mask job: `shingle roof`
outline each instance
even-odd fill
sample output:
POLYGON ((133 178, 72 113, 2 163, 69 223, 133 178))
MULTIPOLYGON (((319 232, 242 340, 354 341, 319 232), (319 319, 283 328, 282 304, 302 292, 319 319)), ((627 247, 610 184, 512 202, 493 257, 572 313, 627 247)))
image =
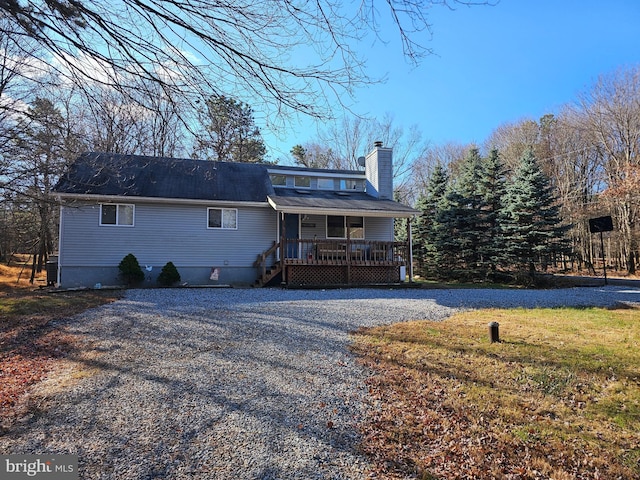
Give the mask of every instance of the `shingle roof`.
POLYGON ((54 188, 54 192, 66 194, 113 196, 120 196, 249 202, 265 202, 268 195, 273 192, 266 166, 261 164, 218 162, 197 160, 102 153, 85 153, 76 160, 54 188))
POLYGON ((269 166, 262 164, 238 163, 103 153, 84 153, 72 164, 54 188, 54 192, 61 194, 179 199, 242 202, 269 202, 277 211, 292 212, 347 214, 357 213, 364 216, 384 216, 409 217, 419 212, 396 201, 376 199, 364 192, 350 191, 307 190, 287 188, 273 188, 268 173, 269 166))
POLYGON ((276 187, 273 194, 268 197, 275 210, 292 213, 299 212, 311 213, 315 212, 321 214, 331 212, 342 212, 341 214, 357 214, 365 216, 410 217, 420 212, 412 208, 395 201, 377 199, 363 192, 353 191, 305 190, 301 189, 281 188, 276 187))

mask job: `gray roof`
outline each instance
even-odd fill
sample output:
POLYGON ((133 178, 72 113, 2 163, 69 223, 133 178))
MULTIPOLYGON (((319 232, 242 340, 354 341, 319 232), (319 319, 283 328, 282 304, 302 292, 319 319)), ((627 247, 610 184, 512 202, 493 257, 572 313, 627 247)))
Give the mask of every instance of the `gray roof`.
POLYGON ((401 217, 410 217, 421 212, 395 201, 377 199, 363 192, 349 190, 343 191, 316 190, 284 188, 274 187, 274 195, 269 195, 269 201, 276 210, 291 213, 344 214, 366 216, 401 217))
MULTIPOLYGON (((409 217, 420 212, 395 201, 377 199, 363 192, 278 188, 272 186, 268 172, 271 165, 260 164, 221 162, 105 153, 84 153, 72 164, 53 189, 55 193, 72 196, 106 196, 241 202, 269 202, 274 209, 288 213, 307 213, 394 217, 409 217)), ((346 172, 327 170, 327 173, 346 172)))
POLYGON ((53 191, 64 194, 110 196, 120 196, 249 202, 265 202, 267 196, 273 192, 266 166, 261 164, 218 162, 198 160, 112 154, 108 153, 85 153, 78 158, 61 178, 53 191))

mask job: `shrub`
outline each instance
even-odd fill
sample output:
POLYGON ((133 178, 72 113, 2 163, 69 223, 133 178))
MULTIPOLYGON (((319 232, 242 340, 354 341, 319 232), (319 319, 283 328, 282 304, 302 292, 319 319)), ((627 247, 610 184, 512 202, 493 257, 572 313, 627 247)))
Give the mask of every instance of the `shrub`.
POLYGON ((177 269, 173 263, 169 260, 164 266, 158 276, 158 283, 165 286, 170 286, 175 284, 179 282, 181 278, 179 273, 177 269))
POLYGON ((144 280, 145 276, 143 271, 139 264, 137 259, 134 255, 130 253, 123 258, 119 265, 120 275, 127 285, 136 285, 140 283, 144 280))

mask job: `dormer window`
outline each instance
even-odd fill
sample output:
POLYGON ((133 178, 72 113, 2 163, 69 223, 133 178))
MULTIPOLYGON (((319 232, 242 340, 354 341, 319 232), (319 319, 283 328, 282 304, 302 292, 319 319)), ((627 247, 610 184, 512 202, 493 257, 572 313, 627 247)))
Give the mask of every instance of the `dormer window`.
POLYGON ((349 179, 341 179, 340 182, 340 189, 343 190, 356 190, 358 187, 358 182, 357 180, 349 179))
POLYGON ((318 181, 318 189, 322 189, 333 190, 334 188, 334 180, 331 178, 318 178, 317 183, 318 181))
POLYGON ((271 182, 273 186, 286 186, 287 182, 286 179, 288 178, 284 175, 280 174, 271 174, 270 176, 271 182))
POLYGON ((310 188, 311 184, 311 180, 309 176, 295 176, 294 179, 294 186, 297 187, 310 188))

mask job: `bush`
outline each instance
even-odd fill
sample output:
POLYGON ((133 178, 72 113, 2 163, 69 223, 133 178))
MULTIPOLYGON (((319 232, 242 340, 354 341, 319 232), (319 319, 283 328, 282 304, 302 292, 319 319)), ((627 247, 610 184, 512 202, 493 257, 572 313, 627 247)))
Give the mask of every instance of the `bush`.
POLYGON ((127 285, 136 285, 140 283, 144 280, 145 276, 143 271, 139 264, 137 259, 134 255, 130 253, 123 258, 119 265, 120 275, 127 285))
POLYGON ((179 282, 181 278, 179 273, 176 267, 172 262, 168 262, 162 269, 160 274, 158 276, 158 283, 164 286, 171 286, 179 282))

